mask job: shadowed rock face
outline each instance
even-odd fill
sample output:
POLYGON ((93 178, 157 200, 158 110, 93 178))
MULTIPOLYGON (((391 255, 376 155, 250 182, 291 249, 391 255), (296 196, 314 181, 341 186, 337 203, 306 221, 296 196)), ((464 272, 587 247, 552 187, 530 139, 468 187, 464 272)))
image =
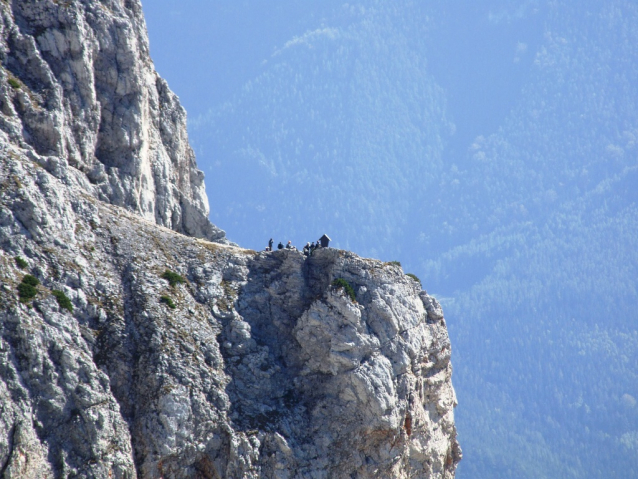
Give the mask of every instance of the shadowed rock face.
POLYGON ((456 401, 451 382, 450 345, 440 305, 397 267, 335 249, 320 249, 308 258, 293 250, 259 253, 232 246, 206 219, 204 186, 185 138, 183 110, 152 68, 138 2, 35 1, 0 3, 4 70, 0 74, 0 462, 2 478, 409 478, 452 478, 461 455, 452 415, 456 401), (34 298, 19 297, 19 286, 28 272, 40 281, 34 298), (356 302, 332 282, 339 277, 350 283, 356 294, 356 302), (162 277, 168 269, 184 279, 172 285, 162 277))
POLYGON ((187 138, 186 115, 177 98, 155 71, 149 55, 148 40, 140 3, 136 0, 22 0, 0 3, 0 57, 3 67, 0 75, 0 132, 3 142, 10 142, 28 150, 44 166, 52 170, 68 165, 85 174, 81 187, 97 198, 129 209, 156 223, 183 233, 216 241, 225 241, 223 232, 207 220, 209 209, 202 174, 198 169, 187 138))

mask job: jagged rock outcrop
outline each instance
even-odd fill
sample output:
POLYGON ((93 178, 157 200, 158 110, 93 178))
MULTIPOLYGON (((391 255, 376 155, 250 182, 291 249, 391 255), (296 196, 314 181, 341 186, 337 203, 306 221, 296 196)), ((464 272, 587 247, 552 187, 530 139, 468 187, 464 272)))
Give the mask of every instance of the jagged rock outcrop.
POLYGON ((450 345, 440 305, 398 267, 333 249, 317 250, 309 259, 294 250, 260 253, 183 236, 69 187, 27 157, 16 153, 0 159, 0 229, 1 299, 0 394, 0 462, 5 468, 5 477, 244 477, 452 477, 459 455, 452 413, 456 402, 451 382, 450 345), (27 272, 40 280, 35 300, 20 303, 17 286, 27 272), (356 291, 356 302, 331 283, 343 277, 356 291), (63 309, 51 293, 60 290, 73 302, 73 312, 63 309), (162 276, 167 269, 179 273, 187 281, 172 287, 162 276), (28 264, 22 270, 14 258, 20 257, 28 264), (174 309, 162 301, 162 295, 172 300, 174 309))
POLYGON ((209 209, 202 172, 198 170, 187 137, 185 112, 176 97, 155 71, 150 58, 148 40, 139 0, 4 0, 0 5, 0 143, 11 143, 24 149, 43 166, 54 173, 68 166, 77 174, 75 185, 101 200, 125 207, 156 223, 186 234, 224 242, 224 233, 207 221, 209 209))
POLYGON ((256 252, 233 246, 205 218, 205 194, 183 129, 184 113, 151 68, 139 5, 136 1, 32 1, 1 2, 5 74, 0 80, 0 412, 0 476, 4 478, 452 478, 461 455, 454 424, 455 397, 451 382, 450 345, 441 306, 396 266, 334 249, 320 249, 307 258, 297 251, 256 252), (120 62, 121 95, 96 79, 112 68, 113 58, 120 62), (354 288, 354 299, 332 282, 341 277, 354 288), (29 274, 38 280, 34 290, 24 289, 29 274), (167 176, 144 176, 157 167, 167 176))

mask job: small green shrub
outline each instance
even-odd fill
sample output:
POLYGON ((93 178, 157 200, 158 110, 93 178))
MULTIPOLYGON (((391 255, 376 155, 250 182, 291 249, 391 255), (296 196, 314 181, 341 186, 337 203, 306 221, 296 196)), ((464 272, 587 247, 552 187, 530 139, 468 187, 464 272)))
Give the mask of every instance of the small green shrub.
POLYGON ((167 280, 172 287, 173 287, 177 284, 185 283, 185 279, 180 275, 172 271, 168 270, 167 270, 162 274, 162 278, 167 280))
POLYGON ((336 279, 332 282, 332 286, 336 288, 343 288, 348 296, 350 297, 353 302, 356 302, 356 297, 355 292, 351 285, 344 279, 340 278, 339 278, 337 279, 336 279))
POLYGON ((420 284, 418 285, 422 285, 421 281, 416 275, 411 273, 407 273, 406 275, 414 280, 420 284))
POLYGON ((32 299, 37 295, 37 291, 36 287, 39 285, 39 281, 36 277, 27 274, 23 277, 22 281, 18 286, 18 292, 20 299, 21 303, 26 303, 32 299))
POLYGON ((23 283, 18 284, 18 291, 21 303, 25 303, 34 298, 37 294, 37 289, 33 286, 29 284, 23 283))
POLYGON ((172 299, 168 296, 164 295, 160 297, 160 302, 166 304, 169 308, 174 309, 176 308, 176 306, 172 299))
POLYGON ((71 300, 66 296, 64 292, 57 290, 53 290, 52 293, 56 298, 59 306, 60 308, 65 309, 72 313, 73 311, 73 306, 71 300))
POLYGON ((35 287, 39 285, 40 284, 39 280, 35 277, 31 275, 28 274, 23 277, 22 282, 24 284, 26 284, 35 287))
POLYGON ((391 266, 396 266, 401 267, 401 263, 398 261, 390 261, 385 263, 385 264, 391 266))
POLYGON ((20 256, 16 256, 14 259, 17 266, 18 267, 23 270, 27 268, 28 267, 28 263, 22 258, 20 256))
POLYGON ((14 89, 18 90, 19 89, 21 88, 21 84, 17 79, 13 78, 10 77, 8 80, 9 85, 14 89))

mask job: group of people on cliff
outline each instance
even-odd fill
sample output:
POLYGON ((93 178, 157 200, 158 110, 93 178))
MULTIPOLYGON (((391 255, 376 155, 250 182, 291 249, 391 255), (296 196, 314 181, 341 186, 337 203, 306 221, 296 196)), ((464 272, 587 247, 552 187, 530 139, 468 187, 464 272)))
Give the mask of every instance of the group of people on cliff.
MULTIPOLYGON (((325 235, 316 242, 307 242, 302 251, 305 256, 310 256, 311 253, 317 249, 324 247, 328 247, 328 244, 324 238, 330 239, 325 235)), ((294 246, 290 240, 289 240, 285 246, 282 242, 278 242, 277 249, 280 250, 285 249, 297 251, 299 250, 294 246)), ((265 250, 266 251, 273 251, 274 240, 271 237, 265 250)))

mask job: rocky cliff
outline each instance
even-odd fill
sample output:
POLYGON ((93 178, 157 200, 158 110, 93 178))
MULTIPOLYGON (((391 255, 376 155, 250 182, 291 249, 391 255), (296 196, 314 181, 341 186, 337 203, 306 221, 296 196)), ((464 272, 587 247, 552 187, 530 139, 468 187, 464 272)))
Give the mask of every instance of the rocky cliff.
POLYGON ((308 259, 294 250, 258 253, 229 244, 222 231, 210 224, 203 181, 187 142, 184 111, 152 67, 140 4, 131 0, 17 0, 0 2, 2 16, 0 94, 0 476, 6 478, 373 478, 452 478, 460 456, 452 414, 456 401, 451 382, 450 345, 440 305, 398 267, 330 248, 315 251, 308 259), (332 282, 340 277, 353 287, 354 297, 332 282))
POLYGON ((149 55, 149 47, 141 6, 137 0, 2 0, 0 4, 0 62, 0 141, 20 147, 34 160, 51 172, 72 167, 69 181, 96 198, 127 208, 156 223, 186 234, 224 242, 224 233, 208 222, 208 202, 204 188, 203 173, 197 169, 194 155, 187 141, 185 112, 174 95, 155 71, 149 55))

